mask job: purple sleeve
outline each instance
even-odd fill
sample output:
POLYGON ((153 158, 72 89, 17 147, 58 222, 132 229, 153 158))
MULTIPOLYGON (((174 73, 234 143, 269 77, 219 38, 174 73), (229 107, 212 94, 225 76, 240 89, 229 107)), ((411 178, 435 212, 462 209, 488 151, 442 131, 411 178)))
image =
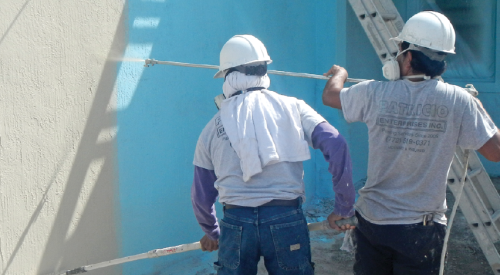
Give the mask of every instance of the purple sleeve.
POLYGON ((191 196, 192 204, 195 216, 202 229, 206 234, 209 237, 213 240, 217 240, 219 238, 220 232, 216 216, 216 212, 214 204, 218 195, 218 191, 214 188, 214 183, 216 180, 216 176, 213 170, 209 170, 196 166, 195 167, 193 184, 191 190, 191 196))
POLYGON ((328 171, 332 174, 333 189, 335 193, 335 202, 333 212, 337 215, 344 217, 349 217, 355 214, 353 207, 355 200, 355 191, 352 179, 352 169, 351 160, 348 147, 345 140, 333 126, 326 122, 322 122, 316 126, 312 134, 313 149, 320 149, 329 165, 328 171))

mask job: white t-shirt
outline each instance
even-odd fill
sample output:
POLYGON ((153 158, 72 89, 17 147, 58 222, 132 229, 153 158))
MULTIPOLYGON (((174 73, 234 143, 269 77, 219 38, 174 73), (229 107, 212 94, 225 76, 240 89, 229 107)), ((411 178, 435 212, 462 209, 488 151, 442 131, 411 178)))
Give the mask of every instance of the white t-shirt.
MULTIPOLYGON (((244 182, 242 177, 243 175, 240 164, 240 160, 232 147, 221 120, 219 111, 210 121, 203 130, 197 142, 193 164, 199 167, 214 171, 217 177, 215 187, 219 193, 219 202, 243 206, 256 207, 275 199, 291 200, 301 196, 305 201, 305 191, 303 179, 303 167, 302 162, 279 162, 275 164, 265 166, 262 172, 251 177, 250 181, 244 182)), ((311 145, 311 135, 317 125, 326 120, 303 101, 295 98, 286 97, 289 99, 295 99, 300 118, 305 140, 311 145)))
POLYGON ((367 81, 342 90, 340 96, 343 114, 348 122, 360 121, 367 124, 369 136, 369 151, 368 174, 366 185, 359 192, 360 196, 354 207, 367 220, 376 224, 407 224, 420 222, 425 214, 435 213, 435 221, 445 224, 447 175, 457 146, 467 149, 479 150, 498 130, 492 121, 470 94, 460 87, 433 80, 414 82, 403 80, 385 82, 367 81))

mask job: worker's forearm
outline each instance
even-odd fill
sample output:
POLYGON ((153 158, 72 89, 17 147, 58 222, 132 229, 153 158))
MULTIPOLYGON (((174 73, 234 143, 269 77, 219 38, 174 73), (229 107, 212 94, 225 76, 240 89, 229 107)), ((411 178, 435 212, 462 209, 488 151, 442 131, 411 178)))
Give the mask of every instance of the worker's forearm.
POLYGON ((500 131, 498 130, 497 129, 497 133, 486 142, 478 151, 481 155, 482 155, 487 159, 494 162, 500 162, 500 131))
POLYGON ((324 122, 317 125, 312 134, 312 138, 313 148, 321 150, 325 159, 329 164, 328 170, 332 175, 333 189, 335 193, 335 200, 334 213, 339 216, 345 217, 349 217, 353 215, 354 211, 353 207, 355 199, 355 191, 352 179, 352 168, 350 155, 346 141, 334 127, 326 122, 324 122))
POLYGON ((340 98, 340 91, 342 90, 344 82, 338 79, 334 79, 333 77, 328 80, 328 81, 324 88, 322 97, 323 103, 324 105, 329 106, 333 108, 341 109, 342 108, 340 98))
POLYGON ((337 65, 333 65, 328 72, 323 75, 328 76, 332 76, 327 82, 323 91, 323 97, 322 95, 323 104, 335 108, 340 109, 342 108, 340 98, 340 93, 347 78, 348 74, 346 70, 342 67, 337 65))
POLYGON ((211 239, 215 240, 219 238, 220 232, 217 221, 215 208, 214 204, 218 195, 218 191, 214 188, 214 183, 216 180, 216 176, 213 170, 209 170, 195 166, 194 178, 191 193, 192 205, 195 216, 202 229, 211 239))

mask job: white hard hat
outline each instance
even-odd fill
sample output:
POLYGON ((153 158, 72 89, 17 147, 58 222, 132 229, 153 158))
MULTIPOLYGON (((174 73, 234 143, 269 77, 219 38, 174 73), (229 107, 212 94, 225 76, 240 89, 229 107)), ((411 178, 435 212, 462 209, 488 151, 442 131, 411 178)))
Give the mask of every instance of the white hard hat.
POLYGON ((451 23, 447 17, 440 13, 432 11, 423 11, 413 16, 407 21, 399 35, 391 39, 393 39, 399 42, 405 41, 412 44, 433 50, 448 53, 455 54, 455 32, 451 23))
POLYGON ((214 76, 214 78, 219 78, 224 77, 224 70, 238 66, 258 62, 267 62, 268 65, 272 62, 263 43, 258 39, 251 35, 235 35, 225 43, 220 53, 220 60, 219 71, 214 76))

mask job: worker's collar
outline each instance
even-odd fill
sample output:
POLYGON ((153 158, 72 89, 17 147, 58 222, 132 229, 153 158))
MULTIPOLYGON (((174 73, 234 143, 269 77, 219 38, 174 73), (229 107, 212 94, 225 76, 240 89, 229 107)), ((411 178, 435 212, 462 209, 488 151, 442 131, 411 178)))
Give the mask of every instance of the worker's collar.
POLYGON ((416 79, 420 79, 427 80, 431 78, 431 77, 424 74, 416 74, 418 75, 414 75, 402 76, 401 79, 409 79, 411 81, 415 81, 416 79))

